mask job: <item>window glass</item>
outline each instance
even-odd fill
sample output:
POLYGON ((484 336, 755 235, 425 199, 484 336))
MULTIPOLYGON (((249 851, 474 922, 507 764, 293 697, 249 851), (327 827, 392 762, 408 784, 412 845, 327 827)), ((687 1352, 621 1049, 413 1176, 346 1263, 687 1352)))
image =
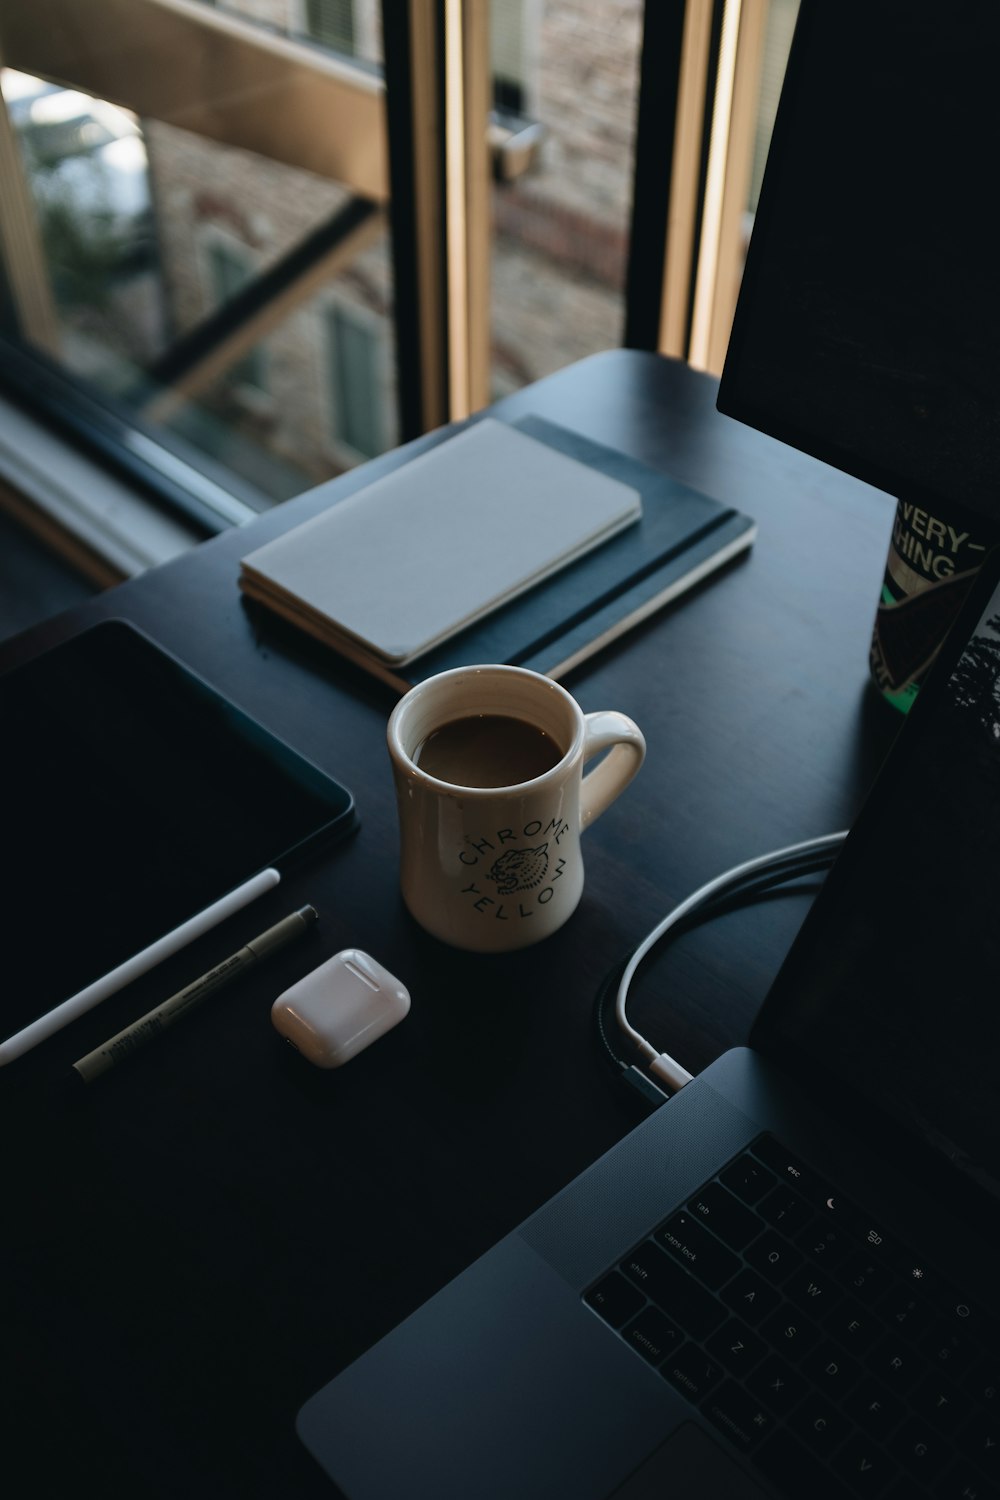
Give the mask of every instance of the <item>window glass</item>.
POLYGON ((337 444, 359 458, 371 458, 382 450, 381 436, 384 395, 380 378, 380 353, 378 333, 372 321, 363 319, 343 306, 334 306, 329 313, 328 334, 330 343, 333 425, 337 444))
POLYGON ((306 0, 307 31, 310 36, 327 46, 351 55, 355 49, 354 9, 353 0, 306 0))
POLYGON ((800 0, 769 0, 762 59, 758 108, 754 140, 753 163, 751 175, 749 209, 751 216, 756 210, 762 178, 800 0))
POLYGON ((525 56, 525 0, 492 0, 490 15, 490 52, 494 102, 498 110, 524 115, 526 109, 525 92, 526 65, 525 56))
MULTIPOLYGON (((37 254, 31 269, 42 284, 35 289, 50 311, 46 343, 68 366, 88 374, 110 391, 127 386, 137 365, 157 352, 164 340, 164 303, 154 270, 157 256, 152 189, 145 139, 134 115, 114 105, 7 68, 0 75, 14 148, 13 175, 19 172, 25 185, 22 232, 30 239, 24 258, 37 254)), ((15 216, 15 204, 9 200, 5 215, 15 216)))
MULTIPOLYGON (((219 304, 225 304, 252 280, 253 272, 250 257, 234 245, 218 240, 208 246, 208 259, 215 298, 219 304)), ((235 385, 245 384, 263 389, 265 385, 264 364, 261 347, 256 347, 242 359, 233 363, 226 372, 228 381, 235 385)))
POLYGON ((641 0, 491 0, 491 66, 500 135, 494 146, 492 285, 492 388, 496 397, 595 352, 621 345, 624 322, 624 296, 632 185, 634 136, 644 7, 641 0))
MULTIPOLYGON (((313 66, 328 93, 338 86, 318 61, 326 47, 355 57, 373 105, 355 121, 349 104, 339 118, 357 131, 356 155, 365 162, 373 120, 383 132, 382 104, 369 82, 382 50, 377 0, 228 0, 202 6, 204 24, 182 17, 190 78, 212 82, 211 94, 159 86, 157 53, 167 32, 148 35, 147 72, 114 80, 116 96, 154 106, 142 114, 10 66, 0 70, 7 152, 17 168, 17 189, 0 202, 0 381, 13 393, 26 389, 25 372, 54 406, 80 405, 79 430, 136 431, 168 474, 192 470, 211 477, 252 512, 305 490, 397 441, 392 280, 387 205, 346 180, 297 164, 333 125, 318 111, 295 119, 294 100, 313 66), (341 343, 376 336, 381 357, 378 422, 358 410, 348 420, 355 441, 331 442, 328 310, 333 289, 343 307, 361 309, 367 333, 345 332, 341 343), (254 65, 287 64, 287 39, 299 45, 284 93, 285 109, 262 108, 245 82, 247 30, 258 49, 254 65), (348 222, 342 242, 335 227, 360 203, 373 210, 361 233, 348 222)), ((39 35, 34 47, 59 55, 58 38, 39 35)), ((169 26, 177 17, 149 7, 150 21, 169 26)))
MULTIPOLYGON (((394 290, 388 228, 387 167, 370 169, 373 150, 387 156, 380 0, 211 0, 175 8, 138 0, 115 15, 136 28, 113 53, 80 54, 49 25, 12 27, 15 43, 29 35, 33 56, 100 75, 53 81, 17 64, 0 17, 4 56, 0 162, 6 190, 0 204, 0 387, 77 413, 77 426, 134 432, 170 462, 203 472, 253 511, 300 492, 398 441, 394 290)), ((644 0, 488 0, 492 116, 483 122, 492 155, 489 392, 494 398, 622 341, 644 0)), ((798 0, 769 0, 757 137, 733 148, 754 153, 746 225, 755 201, 798 0)))

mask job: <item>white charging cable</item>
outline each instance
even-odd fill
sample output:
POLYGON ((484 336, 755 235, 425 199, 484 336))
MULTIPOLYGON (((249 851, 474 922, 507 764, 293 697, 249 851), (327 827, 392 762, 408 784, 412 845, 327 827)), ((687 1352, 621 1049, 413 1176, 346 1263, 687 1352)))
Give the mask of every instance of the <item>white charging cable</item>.
POLYGON ((659 1051, 632 1026, 626 1015, 626 1004, 631 981, 642 960, 670 929, 714 899, 738 889, 755 878, 772 874, 781 879, 790 879, 829 863, 846 838, 843 831, 786 847, 740 864, 704 885, 672 910, 641 942, 628 961, 617 989, 615 1011, 618 1024, 639 1052, 650 1074, 675 1092, 691 1081, 693 1075, 667 1053, 659 1051))

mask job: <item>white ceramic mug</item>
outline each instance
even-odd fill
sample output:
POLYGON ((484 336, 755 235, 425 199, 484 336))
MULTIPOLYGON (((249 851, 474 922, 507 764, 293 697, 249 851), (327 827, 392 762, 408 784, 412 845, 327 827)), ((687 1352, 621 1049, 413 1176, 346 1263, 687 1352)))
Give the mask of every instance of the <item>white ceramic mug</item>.
POLYGON ((585 714, 565 688, 532 670, 500 665, 480 665, 444 672, 412 688, 398 703, 389 720, 387 739, 396 785, 401 841, 401 888, 408 910, 429 933, 456 947, 479 952, 509 951, 537 942, 557 930, 575 910, 584 888, 580 836, 637 774, 646 753, 643 734, 632 720, 614 710, 585 714), (480 715, 514 717, 541 729, 563 752, 556 765, 517 785, 468 787, 436 778, 416 763, 425 740, 447 723, 480 715), (585 773, 585 762, 607 750, 598 766, 585 773))

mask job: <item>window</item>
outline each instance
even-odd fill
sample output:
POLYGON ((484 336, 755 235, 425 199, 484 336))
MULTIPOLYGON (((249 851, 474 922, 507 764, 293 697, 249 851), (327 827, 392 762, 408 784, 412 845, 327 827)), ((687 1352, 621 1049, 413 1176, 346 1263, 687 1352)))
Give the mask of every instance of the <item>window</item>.
POLYGON ((492 0, 490 8, 490 63, 493 85, 493 100, 497 111, 518 116, 527 115, 527 72, 525 34, 525 0, 492 0))
POLYGON ((532 0, 493 0, 491 11, 491 66, 497 103, 509 99, 519 111, 528 110, 539 134, 529 162, 515 178, 496 181, 492 193, 490 396, 494 397, 548 374, 594 352, 621 345, 623 337, 634 140, 644 8, 641 0, 565 0, 558 5, 532 0))
POLYGON ((754 148, 748 211, 752 215, 756 208, 779 97, 798 10, 799 0, 771 0, 765 31, 759 95, 754 136, 754 148))
MULTIPOLYGON (((68 0, 55 0, 43 23, 30 12, 0 11, 0 55, 31 61, 37 71, 5 69, 0 76, 6 109, 0 113, 0 167, 6 187, 0 211, 0 388, 35 398, 44 419, 67 423, 88 445, 212 531, 310 487, 345 467, 331 456, 327 420, 315 378, 315 332, 324 319, 320 294, 345 274, 359 281, 391 327, 392 277, 387 240, 384 89, 378 74, 291 39, 300 0, 233 0, 225 5, 164 7, 149 0, 93 0, 87 26, 113 26, 121 49, 83 48, 78 89, 40 81, 50 49, 64 67, 79 14, 68 0), (286 29, 288 38, 249 24, 240 11, 286 29), (104 103, 101 89, 131 99, 131 112, 104 103)), ((366 46, 376 39, 371 25, 360 34, 366 46)))
POLYGON ((35 402, 46 422, 60 423, 210 530, 318 484, 350 465, 593 353, 628 341, 716 367, 735 297, 746 215, 763 157, 795 0, 688 0, 680 7, 639 0, 223 0, 87 0, 87 33, 114 32, 115 48, 82 46, 80 0, 46 0, 46 7, 0 6, 5 111, 0 111, 0 389, 35 402), (663 337, 658 311, 671 255, 680 267, 676 339, 663 337), (678 180, 686 162, 687 201, 650 228, 643 206, 678 180), (717 107, 765 67, 760 127, 747 109, 717 107), (703 168, 721 152, 730 170, 721 209, 703 168), (690 103, 690 130, 675 131, 678 99, 690 103), (706 332, 696 347, 690 331, 695 302, 706 332), (644 280, 634 272, 637 246, 649 262, 644 280), (635 167, 645 141, 647 171, 635 167))
POLYGON ((327 343, 333 431, 337 449, 345 451, 351 462, 373 457, 384 449, 385 407, 384 351, 380 345, 377 320, 358 309, 337 302, 327 310, 327 343))
MULTIPOLYGON (((206 248, 212 299, 216 304, 224 305, 253 279, 253 264, 249 253, 236 243, 213 237, 206 248)), ((262 348, 257 347, 231 365, 226 373, 227 384, 253 387, 260 391, 266 390, 265 365, 262 348)))
POLYGON ((306 20, 306 32, 310 37, 334 50, 350 55, 355 52, 354 0, 305 0, 306 20))

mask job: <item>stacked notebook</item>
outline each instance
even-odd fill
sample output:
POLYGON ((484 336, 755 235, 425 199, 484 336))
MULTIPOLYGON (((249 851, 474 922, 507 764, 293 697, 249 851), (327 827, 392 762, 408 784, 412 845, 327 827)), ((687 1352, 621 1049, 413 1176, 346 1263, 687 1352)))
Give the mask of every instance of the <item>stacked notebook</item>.
POLYGON ((511 425, 486 417, 243 558, 239 585, 246 595, 313 635, 347 658, 402 690, 438 671, 482 661, 515 663, 557 677, 747 548, 756 531, 750 519, 640 463, 538 417, 511 425))

